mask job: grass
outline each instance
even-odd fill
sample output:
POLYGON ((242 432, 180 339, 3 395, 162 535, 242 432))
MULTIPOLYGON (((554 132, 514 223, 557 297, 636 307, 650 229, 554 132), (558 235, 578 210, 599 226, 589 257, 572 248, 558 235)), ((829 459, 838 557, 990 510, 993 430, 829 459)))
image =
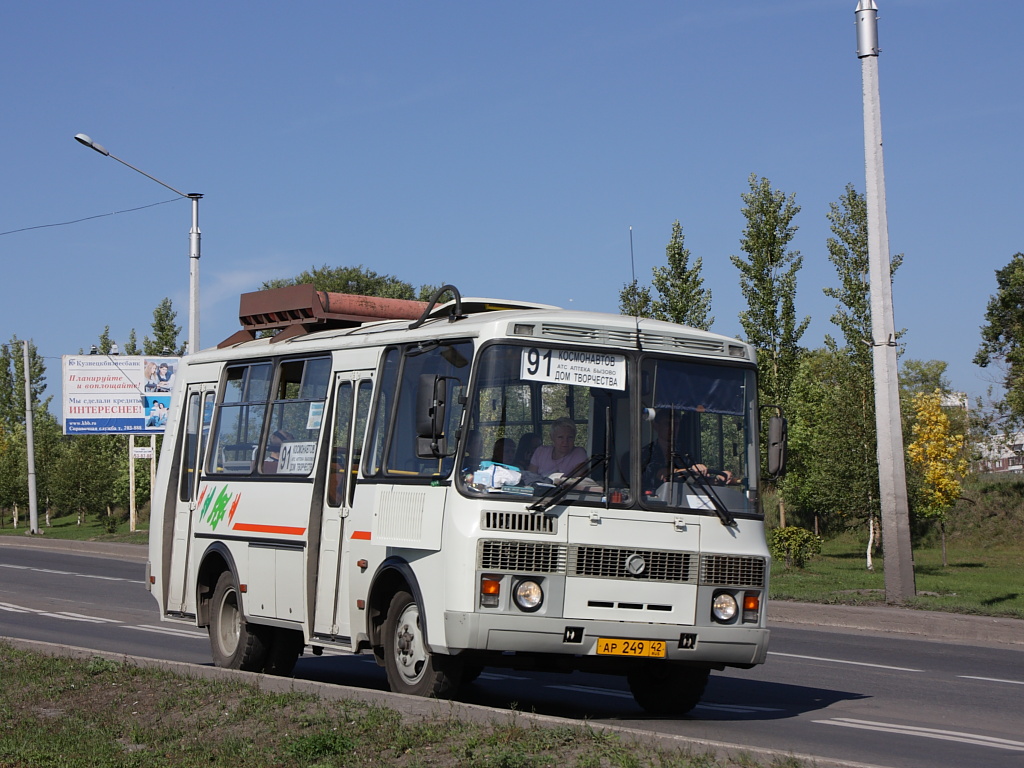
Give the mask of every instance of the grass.
MULTIPOLYGON (((1024 618, 1024 550, 1015 545, 989 546, 957 540, 947 544, 947 567, 942 567, 941 548, 938 544, 914 547, 917 597, 907 602, 909 606, 920 609, 1017 618, 1024 618)), ((855 605, 884 604, 884 560, 879 554, 874 557, 874 572, 866 570, 866 546, 859 536, 847 533, 824 541, 821 555, 810 560, 804 569, 786 568, 781 562, 773 562, 770 598, 855 605)))
MULTIPOLYGON (((119 520, 115 533, 108 533, 96 516, 87 516, 82 524, 78 525, 76 515, 51 518, 51 524, 47 527, 44 517, 40 514, 38 524, 43 536, 68 540, 132 543, 144 545, 148 543, 148 520, 139 520, 135 533, 129 530, 130 526, 128 520, 119 520)), ((27 513, 20 515, 18 527, 14 528, 9 512, 3 516, 3 524, 0 528, 0 536, 28 535, 29 521, 27 513)))
MULTIPOLYGON (((0 644, 0 666, 5 672, 0 694, 0 767, 5 768, 131 768, 135 766, 186 768, 306 767, 317 768, 377 766, 495 768, 647 768, 711 768, 737 766, 752 768, 763 765, 742 754, 735 763, 709 754, 660 747, 581 724, 546 728, 524 718, 487 723, 462 721, 450 713, 412 720, 389 708, 352 700, 327 701, 308 694, 263 692, 247 684, 189 678, 97 657, 89 661, 46 656, 0 644)), ((771 766, 800 766, 792 757, 774 761, 771 766)))

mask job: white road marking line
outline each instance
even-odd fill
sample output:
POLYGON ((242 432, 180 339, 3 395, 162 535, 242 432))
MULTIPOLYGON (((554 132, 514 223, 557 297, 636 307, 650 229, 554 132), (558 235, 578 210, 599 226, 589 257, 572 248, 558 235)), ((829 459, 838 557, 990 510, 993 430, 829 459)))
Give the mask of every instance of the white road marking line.
POLYGON ((494 680, 529 680, 530 678, 523 676, 512 675, 499 673, 494 673, 484 672, 479 675, 479 679, 494 680))
POLYGON ((128 579, 117 577, 81 573, 50 569, 46 569, 10 564, 0 564, 1 567, 23 570, 27 570, 42 573, 61 575, 69 575, 81 578, 87 578, 112 581, 120 581, 134 583, 145 583, 134 579, 128 579))
POLYGON ((87 616, 71 612, 60 612, 58 615, 72 618, 76 620, 82 620, 100 623, 105 623, 119 624, 124 623, 118 620, 97 617, 87 616))
POLYGON ((0 603, 0 610, 4 610, 9 612, 22 613, 28 613, 33 611, 12 604, 4 603, 0 603))
POLYGON ((37 611, 32 611, 38 615, 53 618, 90 623, 106 623, 107 620, 62 613, 37 611))
POLYGON ((957 742, 979 746, 985 746, 1013 751, 1024 752, 1024 742, 1017 741, 968 733, 921 727, 846 718, 837 718, 829 720, 815 720, 816 723, 905 735, 916 736, 940 740, 957 742))
POLYGON ((120 624, 121 622, 117 620, 93 617, 71 612, 55 612, 29 608, 8 603, 0 603, 0 610, 5 610, 9 612, 24 613, 28 613, 53 618, 91 623, 113 623, 120 624))
POLYGON ((861 662, 830 658, 802 655, 782 653, 769 651, 768 655, 799 659, 819 661, 842 664, 854 665, 889 670, 911 672, 921 672, 924 670, 861 662))
POLYGON ((125 625, 125 628, 147 632, 171 635, 172 636, 204 640, 209 636, 205 633, 170 627, 166 627, 146 625, 125 625))
POLYGON ((771 708, 754 706, 723 704, 707 702, 698 704, 696 708, 701 708, 732 712, 743 713, 774 712, 781 712, 786 710, 779 708, 771 708))
POLYGON ((1024 681, 1018 680, 1002 679, 986 677, 975 676, 959 675, 960 678, 984 681, 1002 683, 1024 685, 1024 681))
POLYGON ((608 689, 604 689, 578 685, 550 685, 544 687, 551 689, 602 695, 629 699, 633 698, 631 693, 608 689))

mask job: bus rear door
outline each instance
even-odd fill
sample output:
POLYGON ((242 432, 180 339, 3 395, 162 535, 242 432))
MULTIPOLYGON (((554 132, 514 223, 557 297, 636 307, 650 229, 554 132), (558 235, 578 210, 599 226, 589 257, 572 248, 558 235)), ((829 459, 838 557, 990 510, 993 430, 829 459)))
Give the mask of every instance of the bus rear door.
POLYGON ((178 487, 174 509, 173 533, 169 561, 168 592, 164 610, 168 613, 195 613, 194 596, 189 594, 189 585, 193 582, 189 579, 192 530, 192 519, 198 503, 199 484, 213 411, 216 392, 216 383, 189 384, 185 400, 184 429, 178 487))

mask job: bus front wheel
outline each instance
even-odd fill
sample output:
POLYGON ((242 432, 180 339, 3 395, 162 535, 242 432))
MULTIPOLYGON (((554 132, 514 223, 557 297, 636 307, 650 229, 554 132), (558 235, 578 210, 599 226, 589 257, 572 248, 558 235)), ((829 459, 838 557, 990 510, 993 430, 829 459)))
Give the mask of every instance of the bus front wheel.
POLYGON ((650 665, 629 673, 627 677, 630 689, 637 704, 650 714, 676 716, 686 714, 698 704, 704 692, 711 670, 705 667, 672 667, 666 668, 662 665, 650 665))
POLYGON ((394 692, 427 697, 447 698, 455 691, 459 683, 457 662, 450 657, 433 654, 426 645, 422 628, 421 609, 410 593, 401 590, 392 598, 383 629, 384 659, 389 687, 394 692))
POLYGON ((266 634, 261 627, 248 624, 243 617, 239 602, 238 589, 234 577, 228 570, 220 575, 214 590, 210 612, 209 633, 214 664, 219 667, 250 671, 263 671, 267 654, 266 634))

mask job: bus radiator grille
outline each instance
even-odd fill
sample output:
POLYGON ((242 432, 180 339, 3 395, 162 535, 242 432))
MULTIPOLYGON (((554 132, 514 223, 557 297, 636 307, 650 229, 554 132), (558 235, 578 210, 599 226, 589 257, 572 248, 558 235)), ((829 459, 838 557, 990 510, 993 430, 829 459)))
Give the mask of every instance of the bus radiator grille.
POLYGON ((483 515, 481 526, 482 530, 490 530, 509 531, 525 533, 537 533, 552 534, 557 533, 557 517, 540 514, 521 512, 497 511, 486 511, 483 515))
POLYGON ((765 562, 764 558, 705 554, 701 556, 700 575, 700 584, 711 586, 741 586, 764 587, 765 579, 765 562))
POLYGON ((533 542, 524 542, 509 540, 481 540, 479 552, 479 566, 481 570, 536 573, 564 573, 566 556, 564 545, 533 542))
POLYGON ((695 582, 697 566, 697 556, 691 553, 588 546, 573 546, 569 550, 568 575, 628 580, 641 580, 682 583, 695 582))

